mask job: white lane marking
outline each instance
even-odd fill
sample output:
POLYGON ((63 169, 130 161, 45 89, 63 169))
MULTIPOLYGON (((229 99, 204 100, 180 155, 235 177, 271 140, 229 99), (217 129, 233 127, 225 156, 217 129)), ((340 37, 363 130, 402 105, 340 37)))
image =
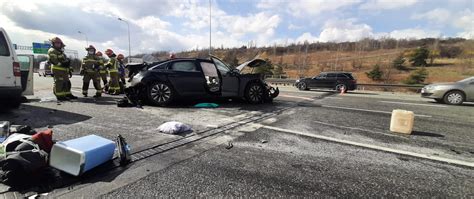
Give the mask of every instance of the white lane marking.
POLYGON ((281 97, 294 98, 307 100, 314 101, 314 99, 306 97, 296 96, 280 94, 279 96, 281 97))
POLYGON ((326 97, 323 99, 336 99, 341 100, 344 98, 340 97, 326 97))
POLYGON ((362 143, 334 138, 321 135, 317 135, 309 133, 302 132, 286 129, 276 127, 268 126, 263 126, 263 128, 293 134, 305 136, 323 140, 328 141, 345 144, 359 147, 386 152, 403 155, 424 159, 435 161, 452 164, 457 165, 465 166, 474 168, 474 162, 471 162, 460 160, 445 158, 437 156, 433 156, 428 154, 424 154, 413 152, 396 149, 380 146, 369 144, 362 143))
MULTIPOLYGON (((367 112, 381 113, 388 114, 392 114, 392 112, 386 111, 373 110, 367 109, 363 109, 347 107, 332 106, 328 105, 322 105, 322 107, 331 108, 339 109, 350 110, 360 111, 367 112)), ((425 117, 430 118, 433 116, 427 115, 415 114, 415 116, 420 117, 425 117)))
POLYGON ((395 137, 400 137, 400 136, 392 134, 388 134, 380 132, 370 130, 366 129, 364 129, 356 127, 350 127, 346 126, 338 125, 333 124, 319 121, 312 121, 319 124, 320 124, 337 128, 339 128, 353 130, 363 131, 373 133, 381 134, 390 136, 395 137))
POLYGON ((398 104, 407 105, 422 106, 437 107, 443 108, 447 108, 447 106, 441 105, 424 104, 414 103, 399 102, 391 101, 390 101, 380 101, 378 102, 385 103, 398 104))

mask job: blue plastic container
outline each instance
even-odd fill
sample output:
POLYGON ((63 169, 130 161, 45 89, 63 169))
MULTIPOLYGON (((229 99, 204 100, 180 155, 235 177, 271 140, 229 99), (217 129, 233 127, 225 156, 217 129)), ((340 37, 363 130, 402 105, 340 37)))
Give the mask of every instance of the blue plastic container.
POLYGON ((116 145, 114 141, 95 135, 89 135, 83 137, 54 144, 50 156, 50 166, 75 176, 78 176, 85 172, 90 170, 112 159, 116 145))

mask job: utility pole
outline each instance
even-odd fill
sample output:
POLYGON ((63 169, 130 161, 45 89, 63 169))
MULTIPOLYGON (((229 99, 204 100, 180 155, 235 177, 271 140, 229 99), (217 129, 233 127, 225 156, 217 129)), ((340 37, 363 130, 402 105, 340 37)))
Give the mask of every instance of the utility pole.
POLYGON ((79 34, 83 34, 85 36, 86 42, 86 47, 90 46, 89 45, 88 42, 88 38, 86 34, 84 32, 78 31, 79 34))
POLYGON ((209 0, 209 55, 211 55, 212 43, 212 28, 211 24, 212 26, 211 20, 212 22, 211 15, 212 17, 211 13, 212 7, 211 0, 209 0))
POLYGON ((130 63, 131 55, 131 47, 130 43, 131 45, 130 38, 130 28, 129 23, 121 18, 119 18, 117 19, 126 23, 128 28, 128 42, 129 52, 128 63, 130 63))

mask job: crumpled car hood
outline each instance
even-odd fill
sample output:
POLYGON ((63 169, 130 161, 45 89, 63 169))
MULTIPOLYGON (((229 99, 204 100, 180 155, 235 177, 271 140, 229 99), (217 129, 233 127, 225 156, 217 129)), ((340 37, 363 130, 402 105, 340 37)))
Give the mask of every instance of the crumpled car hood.
POLYGON ((259 67, 265 65, 267 62, 264 60, 259 58, 255 58, 251 60, 243 63, 236 67, 239 71, 242 71, 245 66, 246 68, 246 66, 254 68, 255 67, 259 67))

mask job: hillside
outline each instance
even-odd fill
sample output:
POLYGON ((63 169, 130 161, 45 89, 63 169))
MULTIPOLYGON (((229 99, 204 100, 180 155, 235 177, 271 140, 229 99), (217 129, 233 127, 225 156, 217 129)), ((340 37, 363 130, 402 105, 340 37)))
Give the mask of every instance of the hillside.
MULTIPOLYGON (((369 79, 365 73, 371 70, 375 64, 379 65, 384 74, 382 80, 377 82, 392 83, 400 83, 410 75, 416 68, 411 65, 408 60, 410 52, 419 47, 425 47, 430 50, 430 55, 433 59, 432 64, 430 58, 425 61, 429 63, 426 68, 429 73, 424 83, 457 81, 469 76, 474 76, 474 66, 473 62, 474 52, 474 40, 452 39, 441 40, 433 39, 411 40, 395 40, 391 39, 373 40, 366 39, 358 42, 332 43, 314 43, 294 44, 284 47, 280 46, 262 47, 260 48, 243 46, 239 48, 223 49, 225 48, 213 49, 212 53, 221 58, 232 65, 236 65, 252 58, 257 55, 261 58, 270 60, 274 67, 281 66, 283 70, 282 78, 293 78, 314 76, 324 71, 346 71, 354 73, 360 83, 374 83, 375 81, 369 79), (406 60, 404 64, 407 70, 398 70, 392 67, 392 62, 398 55, 403 55, 406 60)), ((204 49, 177 53, 177 57, 207 57, 208 50, 204 49)), ((168 53, 164 52, 158 52, 153 55, 162 59, 166 59, 168 53)))

